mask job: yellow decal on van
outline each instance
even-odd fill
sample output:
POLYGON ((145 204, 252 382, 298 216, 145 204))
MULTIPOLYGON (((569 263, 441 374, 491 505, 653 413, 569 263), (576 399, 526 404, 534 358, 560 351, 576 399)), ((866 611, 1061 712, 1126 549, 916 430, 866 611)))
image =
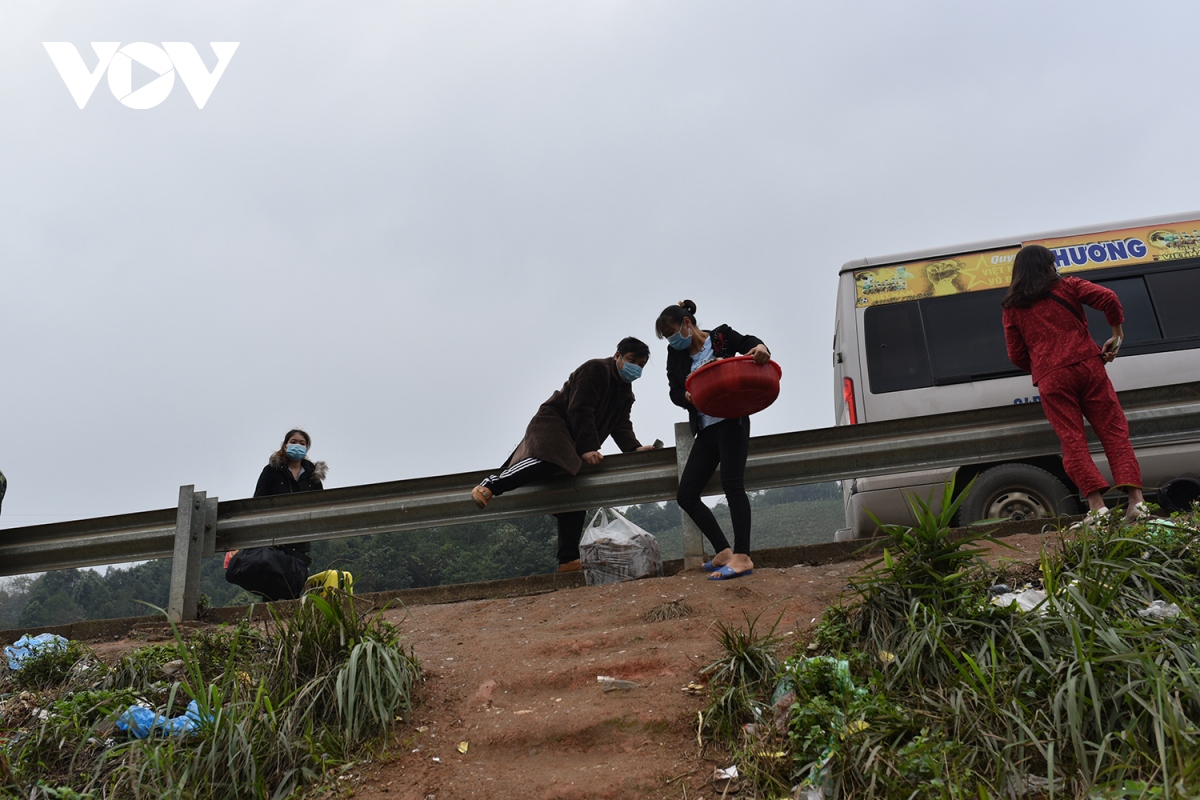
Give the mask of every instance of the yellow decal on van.
MULTIPOLYGON (((891 266, 861 269, 854 272, 858 308, 991 289, 1007 286, 1011 281, 1012 261, 1019 247, 957 255, 891 266)), ((1060 272, 1067 273, 1200 257, 1200 220, 1114 230, 1083 235, 1030 241, 1024 244, 1040 244, 1054 251, 1060 272)))
POLYGON ((1065 273, 1188 258, 1200 257, 1200 220, 1124 229, 1107 232, 1029 242, 1026 244, 1042 244, 1055 252, 1059 271, 1065 273))
POLYGON ((862 307, 990 289, 1008 285, 1011 280, 1011 265, 1018 248, 1007 248, 884 267, 862 269, 854 272, 858 308, 862 307))

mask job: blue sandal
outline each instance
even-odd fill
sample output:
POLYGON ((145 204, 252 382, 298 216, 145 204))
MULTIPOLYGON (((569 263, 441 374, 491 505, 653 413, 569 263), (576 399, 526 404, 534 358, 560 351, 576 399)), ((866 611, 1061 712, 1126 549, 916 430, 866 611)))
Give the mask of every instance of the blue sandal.
POLYGON ((727 566, 722 566, 714 569, 714 574, 709 576, 708 580, 713 581, 728 580, 738 578, 749 575, 753 573, 753 569, 746 570, 742 572, 738 572, 727 566))

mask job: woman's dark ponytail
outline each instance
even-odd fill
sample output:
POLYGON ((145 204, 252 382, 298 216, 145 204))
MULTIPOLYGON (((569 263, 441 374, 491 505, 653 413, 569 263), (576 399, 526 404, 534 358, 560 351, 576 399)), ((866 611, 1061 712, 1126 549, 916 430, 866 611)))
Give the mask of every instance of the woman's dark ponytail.
POLYGON ((693 301, 686 299, 674 305, 666 307, 655 322, 656 334, 659 339, 666 338, 672 330, 681 326, 685 319, 690 320, 693 326, 697 325, 695 315, 697 307, 693 301))

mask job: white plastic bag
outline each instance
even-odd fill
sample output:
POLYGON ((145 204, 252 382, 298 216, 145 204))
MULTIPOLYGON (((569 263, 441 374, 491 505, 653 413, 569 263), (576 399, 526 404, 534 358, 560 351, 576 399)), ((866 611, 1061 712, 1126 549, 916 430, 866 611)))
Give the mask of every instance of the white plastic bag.
POLYGON ((632 523, 616 510, 601 508, 596 513, 582 537, 580 545, 581 562, 587 585, 606 584, 652 576, 662 576, 663 564, 657 541, 653 535, 632 523))

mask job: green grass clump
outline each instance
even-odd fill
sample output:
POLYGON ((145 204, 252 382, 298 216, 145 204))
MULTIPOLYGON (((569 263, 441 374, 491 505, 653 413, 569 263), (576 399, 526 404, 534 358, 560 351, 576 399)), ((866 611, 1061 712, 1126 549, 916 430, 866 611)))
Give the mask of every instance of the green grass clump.
POLYGON ((393 726, 408 719, 420 675, 418 663, 396 629, 346 593, 335 592, 323 597, 310 594, 284 612, 274 610, 265 628, 244 623, 214 631, 180 632, 173 643, 147 646, 122 657, 110 668, 94 671, 93 686, 75 685, 35 699, 47 713, 31 715, 18 731, 3 731, 10 743, 0 750, 0 797, 177 798, 283 798, 326 780, 332 767, 370 751, 393 726), (201 723, 195 735, 180 738, 156 732, 141 741, 118 731, 113 723, 133 702, 149 706, 167 718, 180 716, 194 700, 201 723))
POLYGON ((721 738, 732 739, 743 724, 751 724, 763 716, 765 705, 759 698, 769 690, 778 669, 778 660, 774 651, 780 640, 774 635, 779 621, 763 634, 758 627, 759 617, 751 618, 743 612, 746 623, 745 629, 722 622, 717 623, 714 635, 725 654, 702 669, 702 674, 708 674, 711 697, 710 704, 704 715, 704 726, 721 738))
POLYGON ((796 786, 823 789, 827 797, 898 798, 1190 798, 1200 784, 1200 555, 1200 522, 1195 515, 1176 516, 1170 524, 1112 522, 1107 528, 1058 532, 1042 554, 1039 573, 1048 599, 1029 613, 992 604, 987 591, 1000 575, 982 560, 981 533, 951 539, 952 487, 947 487, 940 511, 914 500, 915 527, 886 527, 886 550, 853 585, 842 605, 826 612, 809 648, 782 662, 772 680, 755 679, 740 696, 742 719, 757 712, 760 721, 749 738, 728 727, 716 728, 735 748, 743 769, 768 796, 789 794, 796 786), (1153 601, 1177 605, 1179 614, 1165 620, 1143 615, 1153 601))
POLYGON ((51 717, 73 719, 84 725, 89 725, 102 720, 110 719, 137 701, 137 693, 124 688, 123 690, 83 690, 65 695, 52 703, 48 709, 51 717))
MULTIPOLYGON (((49 701, 50 694, 40 698, 46 705, 34 719, 28 719, 23 731, 7 749, 17 774, 28 772, 31 765, 35 765, 41 777, 55 776, 65 783, 83 784, 89 780, 90 765, 100 758, 109 744, 107 739, 115 733, 113 720, 138 699, 130 690, 83 690, 62 694, 57 700, 49 701)), ((45 793, 46 797, 70 797, 71 789, 62 787, 53 790, 59 794, 45 793)))

